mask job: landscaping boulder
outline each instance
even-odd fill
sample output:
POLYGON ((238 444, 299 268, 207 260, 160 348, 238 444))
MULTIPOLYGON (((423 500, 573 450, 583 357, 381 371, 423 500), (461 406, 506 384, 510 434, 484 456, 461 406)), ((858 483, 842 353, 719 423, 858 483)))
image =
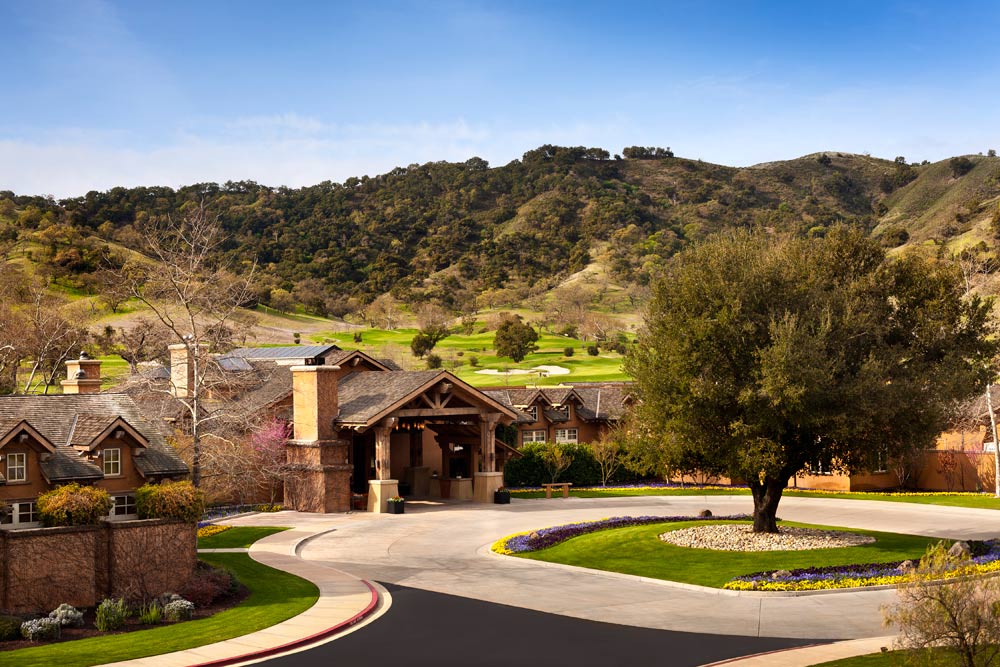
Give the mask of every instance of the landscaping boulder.
POLYGON ((710 509, 705 509, 700 512, 698 516, 702 518, 710 518, 714 515, 713 514, 710 509))
POLYGON ((913 572, 916 566, 912 560, 905 560, 897 567, 897 571, 903 574, 908 574, 913 572))
POLYGON ((962 541, 958 541, 951 546, 947 553, 948 557, 955 559, 967 558, 971 556, 971 549, 969 543, 962 541))
POLYGON ((779 570, 775 571, 771 574, 771 578, 774 580, 784 579, 792 576, 792 573, 788 570, 779 570))

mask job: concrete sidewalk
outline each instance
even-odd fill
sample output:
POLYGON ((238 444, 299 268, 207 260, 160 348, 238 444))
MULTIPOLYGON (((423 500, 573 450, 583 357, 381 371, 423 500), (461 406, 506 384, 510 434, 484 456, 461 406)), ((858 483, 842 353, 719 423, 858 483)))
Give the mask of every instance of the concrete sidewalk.
POLYGON ((711 663, 703 667, 718 667, 724 665, 728 667, 807 667, 841 659, 880 652, 884 648, 892 648, 895 636, 884 636, 836 642, 770 652, 711 663))
POLYGON ((307 579, 319 587, 319 598, 313 606, 297 616, 262 630, 216 643, 176 652, 108 664, 103 667, 221 667, 272 656, 324 640, 359 623, 377 611, 380 595, 375 585, 318 562, 306 561, 297 556, 302 545, 312 538, 332 530, 332 526, 314 522, 266 537, 252 545, 248 552, 253 559, 263 564, 307 579))

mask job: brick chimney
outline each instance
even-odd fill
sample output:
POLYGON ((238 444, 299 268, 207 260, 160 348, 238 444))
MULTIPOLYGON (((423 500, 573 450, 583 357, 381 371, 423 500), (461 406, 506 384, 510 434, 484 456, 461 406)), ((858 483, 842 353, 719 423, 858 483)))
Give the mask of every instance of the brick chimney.
POLYGON ((290 369, 292 373, 294 440, 307 442, 332 440, 337 436, 332 423, 339 413, 337 377, 340 367, 331 365, 318 365, 316 366, 294 366, 290 369))
POLYGON ((101 378, 100 374, 101 364, 100 360, 90 358, 86 352, 81 352, 79 359, 66 361, 67 379, 61 382, 64 394, 95 394, 100 392, 101 386, 101 378))
MULTIPOLYGON (((167 345, 170 357, 171 394, 178 398, 186 398, 192 393, 195 382, 194 373, 194 364, 188 359, 188 345, 183 343, 167 345)), ((202 364, 206 362, 207 344, 200 343, 202 364)))

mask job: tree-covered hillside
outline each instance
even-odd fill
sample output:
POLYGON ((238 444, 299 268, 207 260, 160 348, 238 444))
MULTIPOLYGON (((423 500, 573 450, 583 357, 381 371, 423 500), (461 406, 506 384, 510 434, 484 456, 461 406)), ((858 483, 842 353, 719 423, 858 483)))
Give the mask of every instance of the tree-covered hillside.
POLYGON ((470 310, 479 294, 502 289, 512 302, 547 290, 593 261, 600 261, 612 279, 622 284, 648 285, 669 257, 686 245, 727 227, 754 227, 814 235, 841 221, 886 235, 887 244, 900 245, 913 233, 920 241, 960 235, 993 216, 999 191, 1000 158, 969 156, 971 168, 960 174, 945 163, 921 166, 851 154, 825 153, 747 168, 733 168, 676 157, 667 150, 629 148, 624 160, 601 149, 543 146, 504 166, 492 168, 478 157, 462 163, 439 162, 401 167, 382 175, 293 189, 242 182, 196 184, 175 190, 167 187, 118 188, 60 201, 0 191, 0 257, 27 257, 34 267, 68 288, 91 292, 107 289, 103 267, 124 249, 143 251, 142 223, 157 216, 178 215, 200 201, 217 214, 231 237, 224 251, 248 266, 255 258, 261 268, 260 302, 297 303, 318 314, 340 315, 388 291, 409 302, 432 300, 456 311, 470 310))

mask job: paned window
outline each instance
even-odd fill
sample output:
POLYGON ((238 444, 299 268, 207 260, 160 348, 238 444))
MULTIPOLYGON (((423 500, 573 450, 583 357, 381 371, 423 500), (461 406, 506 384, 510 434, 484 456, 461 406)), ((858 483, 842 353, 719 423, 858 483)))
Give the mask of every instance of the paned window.
POLYGON ((131 494, 112 496, 113 506, 110 515, 114 517, 137 515, 135 496, 131 494))
POLYGON ((556 443, 578 443, 578 429, 574 428, 569 429, 556 429, 555 436, 556 443))
POLYGON ((27 480, 27 454, 23 452, 19 453, 11 453, 6 456, 7 463, 6 474, 6 478, 8 482, 18 482, 27 480))
POLYGON ((12 528, 21 527, 31 527, 38 524, 40 520, 35 502, 17 502, 11 503, 9 511, 4 513, 0 519, 0 525, 12 528))
POLYGON ((522 432, 522 443, 539 442, 545 442, 546 438, 546 430, 530 430, 522 432))
POLYGON ((535 404, 524 409, 524 412, 528 414, 532 419, 533 423, 538 421, 538 408, 535 404))
POLYGON ((117 448, 104 449, 102 454, 103 466, 103 471, 105 476, 121 476, 121 450, 117 448))

